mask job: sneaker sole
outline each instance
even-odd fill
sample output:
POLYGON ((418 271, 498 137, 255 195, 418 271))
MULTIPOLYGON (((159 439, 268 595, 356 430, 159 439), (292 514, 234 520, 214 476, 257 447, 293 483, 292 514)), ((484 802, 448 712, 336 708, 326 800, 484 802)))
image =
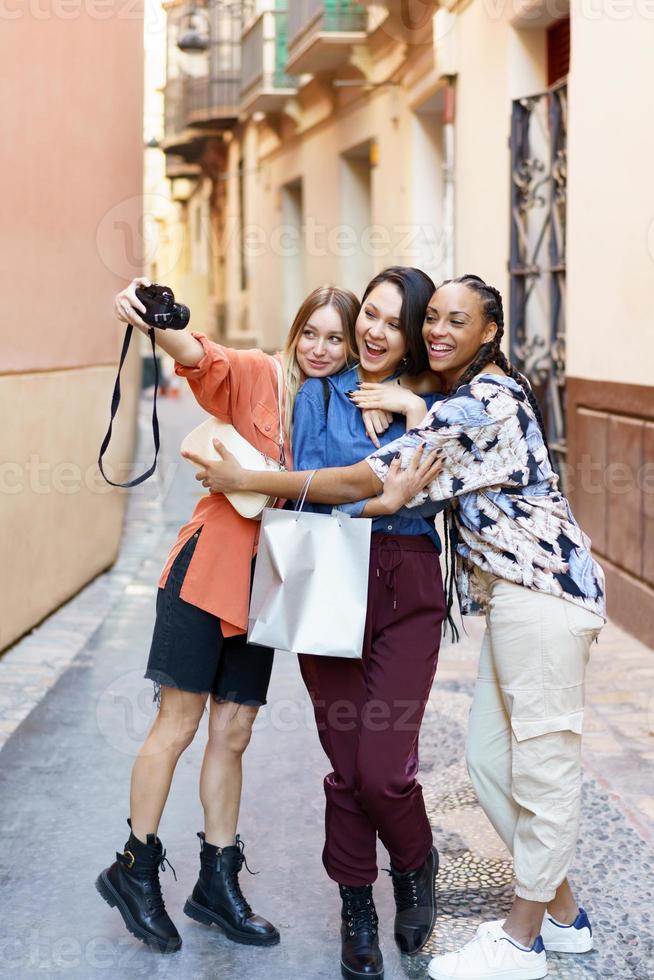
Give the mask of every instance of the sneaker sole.
MULTIPOLYGON (((511 970, 493 974, 492 980, 542 980, 549 975, 546 965, 544 973, 541 968, 528 971, 522 970, 511 970)), ((433 980, 460 980, 455 975, 428 967, 428 976, 433 980)))
POLYGON ((182 947, 182 940, 166 942, 159 940, 141 928, 132 916, 128 907, 122 898, 109 881, 105 870, 98 877, 95 882, 96 889, 105 902, 112 908, 117 908, 128 931, 137 939, 154 950, 163 954, 175 953, 182 947))
POLYGON ((563 942, 557 943, 551 943, 545 944, 545 948, 546 952, 550 952, 574 954, 582 954, 592 951, 593 947, 593 940, 591 936, 583 944, 575 945, 571 943, 567 944, 563 942))
POLYGON ((240 944, 262 946, 270 946, 278 944, 281 938, 278 932, 269 937, 257 937, 241 933, 213 911, 205 907, 199 905, 189 898, 184 905, 184 914, 195 921, 208 926, 215 925, 221 929, 228 938, 240 944))
POLYGON ((367 977, 376 978, 379 980, 383 980, 384 974, 384 968, 374 974, 369 972, 363 973, 353 970, 348 967, 341 961, 341 973, 345 980, 360 980, 367 977))
POLYGON ((432 873, 432 889, 434 904, 432 918, 427 934, 422 944, 414 950, 408 952, 403 950, 396 937, 395 941, 401 954, 411 957, 415 956, 422 951, 431 938, 435 926, 437 914, 436 881, 440 865, 439 854, 436 848, 432 846, 431 855, 434 858, 435 866, 432 873))

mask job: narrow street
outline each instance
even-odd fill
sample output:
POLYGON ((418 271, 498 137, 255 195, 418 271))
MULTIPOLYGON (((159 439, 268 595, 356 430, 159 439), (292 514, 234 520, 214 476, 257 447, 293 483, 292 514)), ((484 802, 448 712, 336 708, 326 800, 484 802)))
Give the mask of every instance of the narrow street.
MULTIPOLYGON (((49 977, 83 980, 99 977, 242 978, 249 980, 331 980, 339 977, 339 902, 336 886, 326 878, 321 863, 324 760, 294 656, 278 654, 269 698, 247 756, 240 832, 254 876, 243 873, 243 887, 254 908, 278 924, 283 942, 272 950, 236 946, 219 933, 186 919, 181 909, 196 879, 199 864, 196 832, 203 827, 197 785, 204 740, 201 734, 179 763, 160 833, 178 880, 168 870, 161 876, 166 905, 183 938, 183 949, 174 956, 156 956, 126 933, 118 913, 103 903, 93 887, 96 874, 111 862, 126 840, 130 767, 154 714, 151 683, 143 679, 153 620, 157 577, 179 526, 190 514, 199 491, 190 466, 177 456, 178 443, 200 415, 186 389, 179 400, 161 400, 163 448, 159 477, 132 492, 121 554, 115 566, 0 658, 0 805, 1 822, 0 885, 4 909, 0 934, 0 975, 15 980, 49 977)), ((549 956, 551 977, 649 980, 654 974, 654 780, 653 653, 610 624, 593 651, 588 688, 583 815, 579 849, 572 880, 595 928, 596 950, 582 957, 549 956)), ((441 860, 439 921, 427 952, 411 961, 400 959, 392 939, 393 900, 390 879, 381 872, 376 888, 387 980, 423 976, 431 953, 453 949, 472 936, 480 921, 500 915, 510 905, 512 864, 477 804, 465 771, 464 741, 482 622, 467 622, 468 637, 460 646, 444 648, 421 739, 422 780, 441 860)), ((142 404, 140 463, 150 454, 149 402, 142 404)), ((380 867, 389 866, 386 854, 380 852, 380 867)))

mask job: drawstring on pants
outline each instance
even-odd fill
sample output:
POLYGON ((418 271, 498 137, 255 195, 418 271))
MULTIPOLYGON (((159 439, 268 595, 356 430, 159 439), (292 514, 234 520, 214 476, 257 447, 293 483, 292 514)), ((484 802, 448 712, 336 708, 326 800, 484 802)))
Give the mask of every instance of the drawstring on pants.
POLYGON ((383 537, 378 550, 378 558, 377 577, 380 577, 380 568, 385 574, 387 587, 393 591, 393 608, 397 609, 397 594, 396 569, 402 564, 403 558, 402 550, 396 542, 383 537))

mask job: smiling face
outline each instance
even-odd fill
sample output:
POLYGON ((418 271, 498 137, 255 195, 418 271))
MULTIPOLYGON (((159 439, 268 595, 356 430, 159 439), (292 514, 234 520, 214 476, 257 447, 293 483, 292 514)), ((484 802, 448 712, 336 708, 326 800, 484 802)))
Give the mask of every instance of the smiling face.
POLYGON ((497 324, 486 321, 482 302, 478 293, 461 283, 453 282, 444 285, 437 289, 428 305, 423 328, 423 337, 427 350, 431 370, 438 374, 448 389, 461 376, 477 355, 482 345, 491 342, 497 331, 497 324))
POLYGON ((371 290, 366 299, 357 318, 355 329, 356 340, 362 373, 365 380, 372 381, 382 380, 392 374, 399 368, 407 350, 405 337, 400 325, 403 297, 397 286, 390 282, 382 282, 371 290))
POLYGON ((338 372, 345 366, 347 353, 344 331, 340 316, 335 306, 330 304, 315 309, 309 317, 297 339, 295 353, 299 367, 305 377, 310 378, 326 377, 338 372))

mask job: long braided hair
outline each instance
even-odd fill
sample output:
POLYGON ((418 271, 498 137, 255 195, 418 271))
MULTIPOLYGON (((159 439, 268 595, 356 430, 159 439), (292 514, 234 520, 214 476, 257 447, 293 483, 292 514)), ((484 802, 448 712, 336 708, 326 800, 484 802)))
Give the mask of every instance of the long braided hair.
POLYGON ((464 373, 458 378, 449 394, 457 388, 468 383, 490 363, 496 364, 510 377, 520 384, 524 391, 541 430, 544 443, 549 455, 549 447, 545 427, 540 408, 527 378, 512 365, 501 349, 501 343, 504 333, 504 314, 502 296, 498 289, 485 283, 478 275, 466 274, 457 278, 444 281, 438 288, 452 283, 464 285, 478 294, 482 302, 482 311, 486 323, 496 322, 497 328, 496 334, 491 341, 481 345, 476 356, 464 373))
MULTIPOLYGON (((501 349, 501 343, 504 333, 504 313, 501 293, 478 276, 473 274, 467 274, 442 282, 438 288, 453 283, 463 285, 472 290, 479 296, 482 304, 482 313, 486 324, 494 322, 497 326, 497 330, 492 340, 481 345, 474 359, 446 394, 450 395, 460 387, 467 384, 489 364, 493 363, 519 384, 525 393, 540 428, 545 447, 551 459, 544 421, 539 406, 529 382, 510 362, 501 349)), ((446 570, 445 590, 447 606, 447 615, 445 623, 449 626, 453 640, 459 640, 459 633, 452 616, 455 587, 455 568, 458 538, 457 530, 452 511, 454 505, 448 505, 444 512, 446 570)))

